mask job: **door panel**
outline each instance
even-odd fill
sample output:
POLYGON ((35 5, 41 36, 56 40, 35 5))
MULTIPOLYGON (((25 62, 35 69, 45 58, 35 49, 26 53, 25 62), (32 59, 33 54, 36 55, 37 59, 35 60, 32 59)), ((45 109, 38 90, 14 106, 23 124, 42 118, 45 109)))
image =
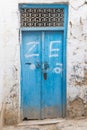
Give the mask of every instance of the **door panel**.
POLYGON ((46 31, 48 32, 44 32, 44 51, 43 62, 42 60, 44 68, 43 70, 42 87, 42 118, 53 118, 62 116, 62 69, 63 63, 62 59, 63 59, 62 55, 63 51, 62 53, 63 47, 62 49, 63 34, 62 32, 54 31, 46 31))
POLYGON ((22 48, 21 46, 22 54, 22 79, 22 86, 21 90, 22 96, 22 104, 23 114, 23 118, 32 119, 37 119, 52 118, 61 117, 62 115, 62 88, 62 83, 63 77, 62 79, 63 65, 63 47, 62 49, 63 43, 63 32, 61 31, 35 31, 37 32, 30 31, 22 32, 22 48))
POLYGON ((40 108, 41 110, 40 105, 41 100, 40 96, 41 97, 40 93, 41 89, 41 68, 40 70, 41 64, 41 33, 39 32, 23 32, 22 35, 22 50, 23 54, 22 61, 23 66, 22 81, 23 79, 22 84, 23 82, 22 87, 22 98, 23 116, 24 118, 33 119, 40 119, 40 108))

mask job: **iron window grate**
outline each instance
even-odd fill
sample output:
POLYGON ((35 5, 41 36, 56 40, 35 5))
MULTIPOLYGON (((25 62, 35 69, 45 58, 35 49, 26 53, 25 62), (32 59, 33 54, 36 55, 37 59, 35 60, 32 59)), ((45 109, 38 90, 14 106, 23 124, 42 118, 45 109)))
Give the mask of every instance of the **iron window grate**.
POLYGON ((64 9, 62 8, 30 8, 26 9, 24 8, 20 10, 21 23, 21 27, 63 27, 64 25, 64 9))

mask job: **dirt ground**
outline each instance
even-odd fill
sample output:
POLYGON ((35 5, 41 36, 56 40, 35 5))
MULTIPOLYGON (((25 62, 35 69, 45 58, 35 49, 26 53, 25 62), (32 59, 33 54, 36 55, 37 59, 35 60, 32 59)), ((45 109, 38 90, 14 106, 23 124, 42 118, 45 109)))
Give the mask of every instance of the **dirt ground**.
POLYGON ((81 118, 77 119, 71 119, 73 120, 69 119, 56 119, 52 120, 38 121, 33 121, 35 122, 29 121, 21 123, 16 126, 12 126, 4 127, 3 130, 87 130, 87 118, 81 118))

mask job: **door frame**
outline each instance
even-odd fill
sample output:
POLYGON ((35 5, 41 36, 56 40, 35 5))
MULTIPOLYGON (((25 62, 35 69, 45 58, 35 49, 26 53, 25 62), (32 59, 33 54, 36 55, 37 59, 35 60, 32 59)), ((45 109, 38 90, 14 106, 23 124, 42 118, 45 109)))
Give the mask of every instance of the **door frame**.
POLYGON ((51 7, 49 8, 63 8, 64 10, 64 27, 20 27, 20 31, 19 29, 20 35, 20 84, 19 93, 20 97, 19 95, 20 107, 20 116, 21 120, 23 116, 22 104, 23 106, 22 99, 22 81, 23 83, 22 78, 22 68, 23 70, 22 61, 22 46, 21 48, 22 44, 22 32, 25 31, 53 31, 51 30, 56 31, 63 31, 63 35, 64 33, 63 38, 63 71, 64 69, 63 74, 63 88, 62 93, 63 91, 62 96, 63 94, 62 98, 62 102, 63 110, 62 109, 63 113, 63 117, 67 116, 66 115, 66 107, 67 101, 66 97, 67 93, 67 85, 66 87, 67 75, 66 76, 67 69, 66 71, 67 67, 66 69, 67 63, 66 52, 67 46, 66 41, 67 43, 67 34, 68 18, 68 5, 66 4, 21 4, 20 2, 19 7, 19 12, 21 8, 36 8, 34 7, 39 8, 45 8, 43 7, 47 8, 51 7))

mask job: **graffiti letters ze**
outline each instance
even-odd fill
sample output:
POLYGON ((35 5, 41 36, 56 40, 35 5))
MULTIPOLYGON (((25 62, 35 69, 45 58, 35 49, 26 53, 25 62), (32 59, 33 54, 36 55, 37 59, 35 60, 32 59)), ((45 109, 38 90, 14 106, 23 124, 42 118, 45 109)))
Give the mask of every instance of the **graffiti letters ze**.
MULTIPOLYGON (((58 53, 60 50, 58 47, 54 48, 54 46, 60 44, 62 42, 60 41, 51 41, 50 43, 50 47, 49 56, 50 58, 54 58, 59 57, 58 53)), ((60 74, 62 71, 62 64, 60 63, 56 63, 56 67, 54 69, 53 67, 53 72, 57 74, 60 74)))
MULTIPOLYGON (((26 58, 34 57, 38 57, 39 55, 39 53, 35 53, 35 51, 38 47, 39 46, 39 42, 37 42, 33 41, 33 42, 26 43, 26 44, 28 47, 27 46, 28 49, 25 55, 26 58)), ((60 41, 52 41, 50 42, 49 53, 49 58, 54 58, 59 57, 58 52, 61 50, 57 47, 58 48, 54 48, 54 45, 56 45, 62 42, 60 41)), ((56 66, 53 70, 54 73, 59 74, 62 72, 62 64, 60 63, 56 63, 56 66)))
POLYGON ((27 43, 25 44, 29 47, 27 47, 28 49, 25 55, 26 58, 32 57, 36 57, 39 56, 39 53, 35 53, 35 50, 38 48, 39 42, 34 42, 36 41, 27 43))

